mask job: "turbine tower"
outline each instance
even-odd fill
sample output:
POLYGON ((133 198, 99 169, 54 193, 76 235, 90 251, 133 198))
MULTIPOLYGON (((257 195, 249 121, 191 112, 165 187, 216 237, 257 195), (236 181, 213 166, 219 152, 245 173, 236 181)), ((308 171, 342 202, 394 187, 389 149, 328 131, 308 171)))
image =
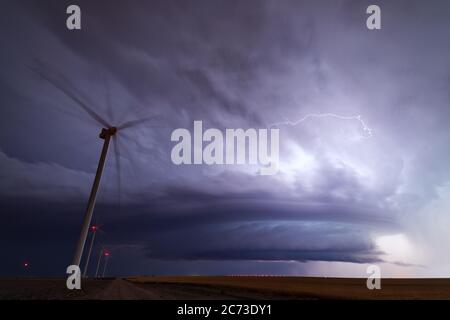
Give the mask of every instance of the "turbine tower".
POLYGON ((88 253, 86 260, 84 269, 83 274, 84 277, 86 277, 90 260, 91 255, 93 247, 95 240, 96 234, 98 230, 98 228, 96 225, 92 225, 90 229, 92 233, 91 240, 88 253))
POLYGON ((103 246, 99 252, 99 256, 98 258, 97 265, 95 274, 95 278, 98 278, 98 274, 101 261, 101 257, 102 258, 104 251, 104 249, 103 246))
MULTIPOLYGON (((34 66, 30 67, 31 70, 63 93, 79 106, 85 112, 101 127, 99 138, 103 140, 103 144, 98 165, 88 201, 81 231, 73 259, 72 264, 79 266, 81 261, 93 214, 97 196, 106 159, 111 139, 113 140, 115 154, 116 156, 116 167, 118 172, 118 176, 119 198, 120 196, 121 181, 120 172, 120 154, 118 148, 117 136, 120 131, 127 128, 133 127, 139 124, 156 119, 155 116, 148 117, 127 121, 118 126, 114 126, 110 124, 102 117, 88 106, 78 97, 67 88, 73 86, 63 75, 59 74, 59 79, 50 76, 41 70, 45 67, 42 63, 38 62, 39 67, 34 66)), ((110 103, 108 103, 108 108, 111 108, 110 103)))
POLYGON ((88 234, 93 214, 95 204, 99 187, 102 174, 105 163, 110 141, 113 136, 117 133, 117 127, 110 127, 108 128, 103 128, 100 133, 99 137, 104 140, 99 162, 95 176, 88 202, 84 218, 81 232, 73 260, 72 264, 80 266, 81 259, 88 234))
POLYGON ((108 261, 111 255, 109 251, 105 251, 104 254, 105 259, 103 260, 105 260, 103 268, 102 277, 103 278, 104 278, 106 270, 108 263, 108 261))

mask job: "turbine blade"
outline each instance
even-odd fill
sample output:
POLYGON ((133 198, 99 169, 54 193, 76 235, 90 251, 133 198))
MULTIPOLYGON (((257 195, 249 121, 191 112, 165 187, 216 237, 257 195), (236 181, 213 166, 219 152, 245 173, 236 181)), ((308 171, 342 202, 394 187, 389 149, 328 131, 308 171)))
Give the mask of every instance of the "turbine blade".
MULTIPOLYGON (((87 120, 91 121, 92 119, 89 117, 86 118, 84 115, 85 114, 81 115, 74 113, 70 112, 56 105, 50 104, 48 105, 53 108, 56 111, 69 116, 72 117, 76 118, 83 121, 84 122, 87 120)), ((97 121, 94 122, 97 124, 97 121)))
POLYGON ((55 80, 46 75, 42 72, 36 68, 30 66, 29 69, 51 84, 62 92, 71 99, 84 110, 87 114, 101 125, 106 127, 110 127, 110 126, 103 118, 90 108, 82 101, 63 86, 55 80))
MULTIPOLYGON (((129 148, 131 144, 127 143, 123 145, 128 149, 124 152, 128 155, 126 158, 130 163, 131 173, 133 176, 133 181, 140 183, 141 181, 140 176, 137 174, 136 169, 138 167, 133 156, 131 156, 131 153, 129 148)), ((129 139, 125 133, 123 132, 122 131, 121 137, 126 137, 124 138, 129 139)), ((135 141, 134 139, 130 142, 135 143, 136 143, 136 139, 135 141)))
POLYGON ((111 122, 114 122, 114 118, 112 105, 111 98, 111 92, 109 82, 107 77, 103 73, 103 81, 105 85, 106 91, 106 97, 107 113, 108 117, 111 122))
POLYGON ((119 136, 115 135, 113 136, 113 140, 115 159, 116 169, 117 173, 118 185, 118 199, 119 211, 121 208, 121 196, 122 190, 121 163, 120 156, 121 158, 118 141, 118 137, 119 136))
MULTIPOLYGON (((133 144, 138 148, 139 152, 143 152, 142 153, 146 152, 150 153, 155 151, 152 148, 145 146, 140 142, 136 136, 129 131, 125 132, 121 132, 121 137, 133 144)), ((129 146, 129 144, 126 145, 129 146)))
POLYGON ((139 119, 128 121, 122 124, 118 127, 119 130, 122 129, 133 127, 140 124, 147 122, 155 121, 160 119, 161 117, 158 115, 154 116, 148 117, 147 118, 139 119))

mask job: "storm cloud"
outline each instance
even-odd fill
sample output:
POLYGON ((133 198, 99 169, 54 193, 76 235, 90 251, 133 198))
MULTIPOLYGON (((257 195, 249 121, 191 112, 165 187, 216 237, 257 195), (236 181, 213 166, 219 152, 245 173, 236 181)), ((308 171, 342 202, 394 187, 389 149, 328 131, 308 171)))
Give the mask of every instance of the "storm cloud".
POLYGON ((112 126, 153 116, 155 120, 119 131, 116 150, 111 147, 93 220, 104 230, 96 249, 104 245, 113 251, 112 272, 118 274, 143 273, 249 273, 312 274, 317 262, 329 263, 323 274, 335 275, 334 263, 344 263, 350 275, 364 274, 366 263, 383 264, 389 274, 398 275, 389 265, 402 266, 400 274, 448 276, 450 257, 444 246, 450 242, 447 230, 450 225, 449 207, 450 119, 450 4, 445 1, 381 1, 382 30, 370 31, 365 26, 367 1, 185 1, 76 1, 82 10, 82 30, 70 31, 65 27, 67 1, 4 1, 1 6, 5 16, 0 23, 0 95, 2 103, 0 122, 0 184, 1 214, 8 223, 1 226, 2 260, 9 262, 0 268, 1 274, 19 274, 21 260, 31 260, 37 274, 62 274, 71 258, 101 148, 100 125, 71 98, 32 70, 39 70, 91 108, 112 126), (259 176, 257 165, 174 165, 170 159, 172 131, 177 128, 192 129, 194 120, 202 120, 205 128, 280 128, 280 172, 273 176, 259 176), (400 239, 405 239, 412 254, 402 256, 388 250, 404 243, 389 243, 379 239, 400 239), (312 114, 336 115, 304 118, 312 114), (410 271, 413 264, 424 266, 410 271))

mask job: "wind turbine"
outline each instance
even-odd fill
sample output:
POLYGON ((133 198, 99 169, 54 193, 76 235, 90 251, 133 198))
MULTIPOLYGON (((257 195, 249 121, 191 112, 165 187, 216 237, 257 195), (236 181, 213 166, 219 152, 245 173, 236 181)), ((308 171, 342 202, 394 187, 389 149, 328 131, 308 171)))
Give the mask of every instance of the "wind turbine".
POLYGON ((101 261, 102 255, 103 257, 104 250, 103 246, 99 252, 99 255, 97 265, 95 274, 95 278, 99 277, 98 276, 99 269, 101 261))
POLYGON ((97 225, 92 225, 90 229, 91 229, 92 237, 91 235, 91 240, 87 257, 85 264, 85 267, 83 272, 83 276, 86 277, 90 259, 91 254, 92 250, 95 240, 96 234, 98 230, 98 229, 97 225))
MULTIPOLYGON (((71 84, 64 76, 60 75, 60 79, 53 78, 47 75, 36 67, 30 67, 31 70, 63 93, 73 101, 102 128, 98 137, 103 140, 103 144, 98 165, 88 201, 81 231, 74 255, 72 264, 79 266, 81 261, 93 214, 99 187, 111 139, 113 139, 114 149, 116 156, 116 164, 118 173, 119 191, 121 186, 120 169, 120 156, 117 139, 118 133, 123 130, 154 119, 154 116, 141 119, 136 119, 124 122, 117 126, 112 125, 88 106, 78 97, 67 88, 71 84)), ((39 63, 42 69, 42 63, 39 63)))
POLYGON ((102 278, 104 278, 108 262, 109 259, 111 255, 109 251, 105 251, 104 254, 105 260, 103 268, 102 278))

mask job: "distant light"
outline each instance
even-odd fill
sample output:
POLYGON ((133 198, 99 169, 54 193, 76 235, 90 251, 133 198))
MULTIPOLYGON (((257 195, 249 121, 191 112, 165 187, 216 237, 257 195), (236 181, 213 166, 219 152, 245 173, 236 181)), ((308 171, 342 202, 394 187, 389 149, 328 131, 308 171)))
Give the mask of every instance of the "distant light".
POLYGON ((29 267, 29 262, 24 262, 23 265, 26 269, 27 268, 29 267))
POLYGON ((110 256, 110 253, 109 252, 105 252, 104 255, 106 256, 110 256))
POLYGON ((92 231, 95 232, 97 231, 98 227, 95 225, 94 224, 91 228, 92 231))

